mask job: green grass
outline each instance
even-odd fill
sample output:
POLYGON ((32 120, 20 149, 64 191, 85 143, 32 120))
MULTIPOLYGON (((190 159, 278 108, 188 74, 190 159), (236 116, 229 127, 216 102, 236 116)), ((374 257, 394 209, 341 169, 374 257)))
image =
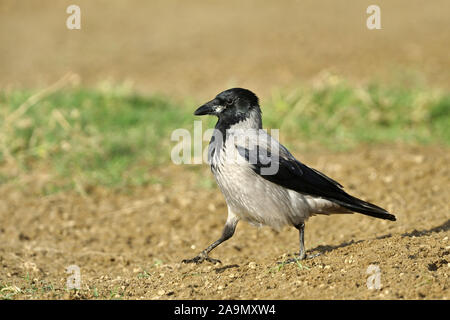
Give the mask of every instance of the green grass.
POLYGON ((304 88, 294 92, 274 94, 265 109, 265 126, 281 128, 280 133, 286 136, 289 141, 293 137, 298 140, 308 143, 318 143, 332 149, 346 149, 354 147, 362 143, 375 143, 398 142, 420 144, 436 143, 450 145, 450 93, 423 88, 385 87, 373 84, 363 88, 352 87, 343 82, 318 88, 304 88))
MULTIPOLYGON (((0 167, 12 163, 21 171, 45 170, 55 177, 45 185, 43 192, 48 193, 74 189, 83 192, 96 185, 118 188, 143 185, 160 181, 152 172, 159 166, 170 162, 170 152, 176 143, 170 140, 172 131, 178 128, 186 128, 192 133, 194 120, 200 120, 191 114, 201 101, 186 100, 181 102, 161 95, 139 95, 119 87, 106 90, 75 87, 56 91, 44 96, 28 105, 25 101, 37 93, 29 90, 0 90, 0 167)), ((289 147, 306 147, 316 145, 334 149, 349 149, 364 143, 378 143, 399 142, 417 144, 450 144, 450 93, 429 88, 394 86, 385 87, 377 84, 360 87, 352 86, 340 79, 326 82, 314 87, 304 87, 291 91, 274 91, 270 97, 262 100, 264 128, 279 128, 281 137, 289 147)), ((0 172, 0 183, 14 181, 18 176, 0 172)), ((203 129, 213 127, 216 119, 204 118, 203 129)))

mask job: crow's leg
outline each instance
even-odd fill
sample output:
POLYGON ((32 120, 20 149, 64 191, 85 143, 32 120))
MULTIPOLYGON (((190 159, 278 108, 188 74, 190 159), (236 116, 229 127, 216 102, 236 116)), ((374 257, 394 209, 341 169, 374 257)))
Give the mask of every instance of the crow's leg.
POLYGON ((289 259, 283 263, 291 263, 296 262, 300 260, 303 260, 313 258, 321 254, 317 253, 319 254, 310 255, 306 255, 306 252, 304 242, 305 223, 303 222, 299 224, 294 227, 298 230, 299 230, 299 237, 300 249, 298 257, 289 259))
POLYGON ((199 264, 206 260, 207 261, 213 263, 221 263, 221 261, 217 259, 214 259, 208 256, 209 252, 211 251, 223 242, 227 240, 232 237, 235 231, 237 223, 238 223, 239 219, 232 214, 229 213, 228 218, 223 230, 221 237, 210 245, 197 256, 192 259, 186 259, 181 262, 184 263, 195 263, 199 264))
POLYGON ((303 222, 299 225, 295 226, 299 231, 299 236, 300 248, 298 260, 304 260, 306 257, 306 252, 304 242, 305 223, 303 222))

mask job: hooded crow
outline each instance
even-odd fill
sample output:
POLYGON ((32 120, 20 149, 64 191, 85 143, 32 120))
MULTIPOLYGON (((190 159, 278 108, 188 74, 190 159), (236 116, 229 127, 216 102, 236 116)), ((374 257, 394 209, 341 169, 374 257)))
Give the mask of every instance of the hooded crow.
POLYGON ((355 212, 377 218, 395 221, 396 217, 380 207, 352 196, 345 192, 341 184, 315 169, 309 167, 299 161, 282 145, 262 128, 261 112, 257 96, 251 91, 241 88, 234 88, 222 92, 213 99, 197 109, 194 114, 198 116, 205 115, 213 115, 219 118, 209 145, 208 158, 215 179, 225 198, 228 209, 228 217, 220 238, 209 246, 193 259, 183 260, 184 263, 200 263, 206 260, 213 263, 221 262, 208 256, 210 251, 223 242, 231 238, 239 221, 244 220, 258 226, 266 225, 278 230, 285 225, 293 226, 299 230, 300 246, 299 256, 294 261, 312 257, 306 255, 304 243, 305 222, 310 216, 318 214, 351 213, 355 212))

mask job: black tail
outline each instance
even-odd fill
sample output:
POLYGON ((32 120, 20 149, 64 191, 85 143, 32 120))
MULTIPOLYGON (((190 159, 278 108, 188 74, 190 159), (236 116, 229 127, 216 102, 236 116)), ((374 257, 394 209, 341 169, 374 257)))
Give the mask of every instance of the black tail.
POLYGON ((356 212, 373 217, 392 221, 396 221, 396 217, 384 209, 368 202, 362 200, 354 197, 347 194, 349 200, 344 201, 340 200, 332 200, 341 206, 352 211, 356 212))

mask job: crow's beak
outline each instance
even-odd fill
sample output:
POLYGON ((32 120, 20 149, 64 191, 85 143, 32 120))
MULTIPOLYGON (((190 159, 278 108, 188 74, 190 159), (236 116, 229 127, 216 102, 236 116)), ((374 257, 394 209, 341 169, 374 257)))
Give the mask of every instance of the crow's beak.
POLYGON ((198 116, 205 115, 212 115, 216 114, 217 109, 219 106, 219 101, 216 99, 214 99, 199 107, 194 113, 194 115, 198 116))

